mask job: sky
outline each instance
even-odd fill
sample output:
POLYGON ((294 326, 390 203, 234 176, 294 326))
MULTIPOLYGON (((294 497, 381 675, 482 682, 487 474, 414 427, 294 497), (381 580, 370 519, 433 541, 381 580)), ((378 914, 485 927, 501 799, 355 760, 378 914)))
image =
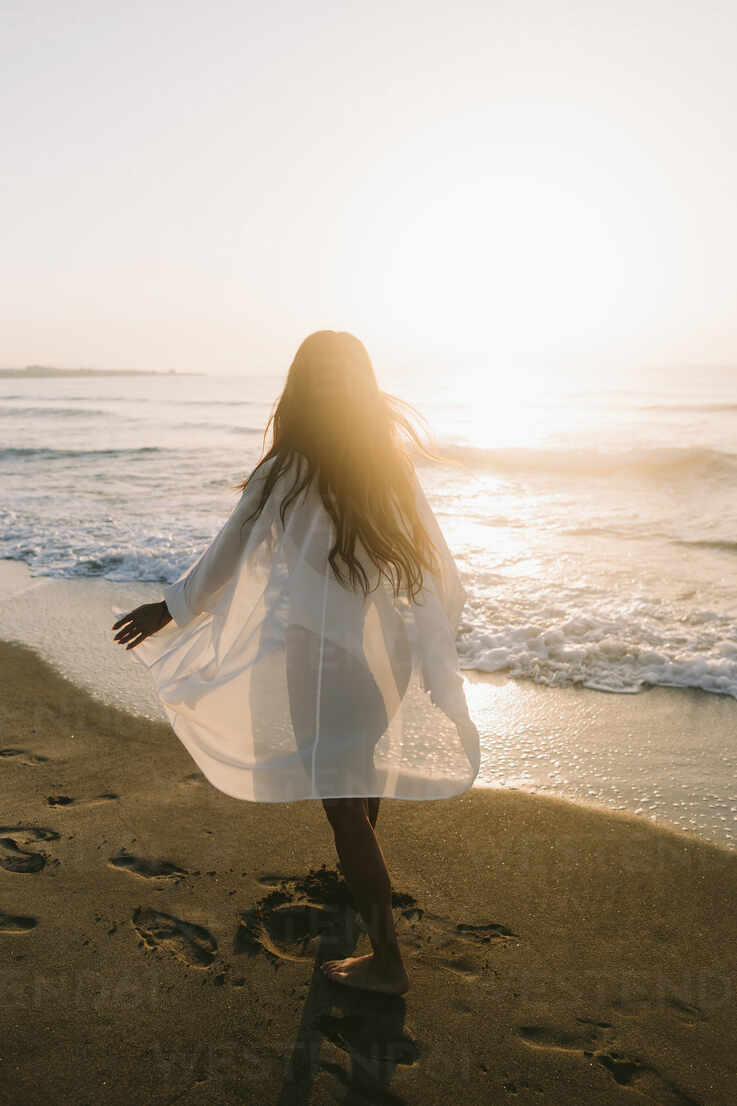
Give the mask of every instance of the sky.
POLYGON ((507 2, 300 3, 296 1, 120 4, 104 0, 4 5, 0 58, 2 149, 0 366, 31 364, 241 374, 285 371, 303 337, 317 329, 349 330, 362 339, 375 363, 441 372, 458 365, 737 365, 737 143, 735 137, 737 10, 732 0, 683 4, 675 0, 514 0, 507 2))

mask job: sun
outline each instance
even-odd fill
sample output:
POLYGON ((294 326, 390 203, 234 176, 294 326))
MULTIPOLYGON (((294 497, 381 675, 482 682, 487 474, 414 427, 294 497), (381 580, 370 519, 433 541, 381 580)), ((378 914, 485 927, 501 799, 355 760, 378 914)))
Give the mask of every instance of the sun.
POLYGON ((384 318, 386 330, 413 336, 418 348, 485 349, 500 357, 530 353, 542 358, 595 343, 601 347, 648 326, 663 299, 663 286, 675 247, 667 228, 675 213, 664 216, 674 193, 645 152, 601 117, 588 117, 579 105, 508 105, 506 112, 437 121, 367 171, 364 186, 350 198, 340 221, 352 301, 366 319, 384 318))

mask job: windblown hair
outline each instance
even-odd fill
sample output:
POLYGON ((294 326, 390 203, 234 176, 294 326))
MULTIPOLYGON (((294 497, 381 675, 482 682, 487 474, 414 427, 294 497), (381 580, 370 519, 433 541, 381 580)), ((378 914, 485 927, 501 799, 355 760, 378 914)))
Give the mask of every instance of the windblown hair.
POLYGON ((263 463, 277 457, 267 476, 258 506, 244 522, 259 516, 279 476, 290 466, 296 453, 302 454, 295 480, 279 507, 283 525, 288 505, 316 478, 320 496, 335 526, 336 537, 328 558, 338 580, 346 584, 338 559, 347 571, 352 589, 359 585, 365 596, 371 590, 366 572, 355 552, 359 541, 371 561, 399 596, 404 581, 407 595, 413 600, 423 586, 423 567, 435 574, 439 568, 434 547, 417 513, 412 483, 413 467, 406 445, 413 443, 419 452, 432 459, 455 463, 425 447, 405 411, 421 419, 414 407, 379 388, 371 361, 363 344, 349 332, 322 330, 309 335, 300 345, 289 369, 285 386, 275 403, 264 433, 262 449, 271 425, 273 444, 247 479, 232 487, 244 489, 263 463))

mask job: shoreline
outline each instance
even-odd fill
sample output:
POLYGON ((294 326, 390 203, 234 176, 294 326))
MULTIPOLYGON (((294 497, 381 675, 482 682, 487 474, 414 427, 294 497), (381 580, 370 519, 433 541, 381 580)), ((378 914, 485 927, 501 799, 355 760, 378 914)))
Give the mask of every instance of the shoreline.
MULTIPOLYGON (((630 811, 641 820, 670 826, 737 850, 737 749, 729 737, 737 725, 737 701, 695 688, 649 687, 636 694, 615 694, 574 686, 552 687, 500 674, 461 669, 469 708, 482 737, 482 767, 473 790, 518 790, 564 799, 608 811, 630 811)), ((30 646, 57 671, 105 703, 151 721, 165 721, 164 712, 143 667, 112 641, 113 603, 128 608, 160 598, 160 584, 116 582, 100 578, 65 579, 31 576, 26 563, 0 558, 0 639, 30 646)))
MULTIPOLYGON (((289 803, 240 800, 221 792, 207 781, 164 717, 153 719, 113 704, 90 692, 51 663, 35 648, 24 643, 0 637, 0 669, 15 671, 19 678, 18 690, 22 685, 28 690, 27 672, 34 668, 41 673, 44 687, 60 690, 66 705, 72 704, 71 726, 75 719, 85 721, 89 711, 112 711, 132 733, 137 733, 145 726, 159 727, 191 767, 191 776, 201 777, 203 786, 228 801, 258 807, 286 807, 316 801, 307 797, 289 803)), ((421 800, 387 797, 382 801, 416 805, 454 802, 472 793, 480 792, 491 796, 508 793, 527 796, 589 813, 593 816, 609 817, 636 825, 643 825, 686 842, 718 849, 737 859, 737 850, 724 842, 708 840, 693 832, 669 823, 657 823, 641 817, 630 809, 610 809, 599 803, 555 793, 543 793, 513 785, 481 784, 477 782, 461 795, 448 798, 421 800)), ((33 704, 29 716, 16 718, 22 732, 39 733, 39 725, 28 725, 43 719, 41 708, 33 704)), ((0 763, 17 752, 11 747, 9 752, 7 748, 0 748, 0 763)), ((31 752, 27 755, 34 764, 37 754, 31 752)), ((33 691, 37 691, 40 682, 33 680, 33 691)), ((480 679, 472 681, 484 684, 483 673, 479 673, 480 679)), ((581 691, 586 689, 566 689, 554 688, 556 692, 563 690, 581 691)), ((26 761, 21 750, 20 764, 26 761)), ((693 694, 707 694, 696 689, 693 694)), ((71 733, 70 740, 76 739, 76 734, 71 733)), ((498 686, 507 681, 498 680, 498 686)), ((42 754, 39 763, 45 760, 42 754)))
POLYGON ((733 850, 621 813, 518 790, 474 788, 450 800, 384 800, 376 829, 391 874, 396 931, 412 986, 402 998, 365 994, 324 980, 318 961, 368 951, 367 937, 353 923, 328 821, 316 800, 270 805, 233 800, 206 783, 170 727, 101 702, 55 670, 30 647, 0 640, 0 665, 7 689, 0 706, 5 817, 0 854, 0 936, 7 962, 2 978, 9 1095, 29 1106, 51 1101, 136 1101, 145 1066, 152 1106, 172 1101, 271 1102, 299 1092, 301 1101, 340 1101, 351 1087, 372 1102, 394 1094, 409 1104, 441 1104, 460 1091, 471 1102, 533 1101, 556 1105, 618 1106, 629 1088, 654 1102, 727 1106, 735 1080, 737 946, 737 857, 733 850), (38 1024, 44 1026, 44 1063, 38 1061, 38 1024))

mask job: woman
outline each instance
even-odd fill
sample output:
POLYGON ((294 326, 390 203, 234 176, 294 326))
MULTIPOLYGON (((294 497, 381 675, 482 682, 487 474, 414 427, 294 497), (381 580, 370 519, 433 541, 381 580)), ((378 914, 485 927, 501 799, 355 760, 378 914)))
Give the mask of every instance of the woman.
POLYGON ((242 497, 211 545, 179 580, 163 589, 163 602, 142 605, 114 622, 115 641, 133 650, 150 671, 172 726, 209 781, 227 794, 256 802, 320 798, 332 828, 342 871, 352 891, 372 946, 371 954, 322 963, 324 974, 340 984, 400 994, 409 988, 393 922, 390 878, 375 832, 380 797, 427 799, 454 796, 470 787, 479 769, 479 735, 469 715, 457 662, 455 634, 465 598, 456 567, 402 441, 402 431, 431 458, 400 408, 406 404, 380 390, 363 343, 347 332, 315 331, 300 344, 264 436, 273 422, 273 445, 239 489, 242 497))

